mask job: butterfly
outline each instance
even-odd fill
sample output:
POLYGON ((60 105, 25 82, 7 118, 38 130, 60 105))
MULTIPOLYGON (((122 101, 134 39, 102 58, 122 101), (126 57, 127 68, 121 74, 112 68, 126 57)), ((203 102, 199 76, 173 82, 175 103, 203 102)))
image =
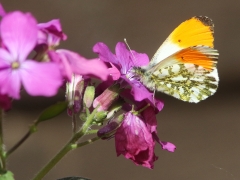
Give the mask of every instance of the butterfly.
POLYGON ((205 16, 196 16, 182 23, 173 31, 159 48, 147 66, 141 67, 134 67, 133 72, 142 84, 152 91, 157 91, 165 93, 183 101, 196 103, 207 98, 215 93, 217 89, 219 80, 218 73, 216 66, 219 54, 217 50, 213 48, 214 35, 214 25, 211 19, 205 16))

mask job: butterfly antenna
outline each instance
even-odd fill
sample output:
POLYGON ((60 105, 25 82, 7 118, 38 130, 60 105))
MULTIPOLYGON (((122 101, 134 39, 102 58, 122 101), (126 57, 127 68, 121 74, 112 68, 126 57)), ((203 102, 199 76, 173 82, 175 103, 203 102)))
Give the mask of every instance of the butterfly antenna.
POLYGON ((128 48, 129 48, 130 52, 132 55, 134 61, 134 65, 136 65, 135 61, 136 62, 137 62, 135 57, 134 54, 133 54, 131 49, 127 42, 126 38, 124 38, 124 41, 128 48))

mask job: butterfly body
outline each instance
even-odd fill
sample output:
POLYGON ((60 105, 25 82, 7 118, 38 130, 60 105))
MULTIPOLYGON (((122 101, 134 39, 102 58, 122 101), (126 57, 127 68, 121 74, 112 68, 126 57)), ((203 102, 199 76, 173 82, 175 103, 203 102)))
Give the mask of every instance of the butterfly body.
POLYGON ((167 94, 184 101, 197 103, 198 102, 205 99, 215 93, 217 89, 219 80, 216 66, 218 58, 218 51, 213 48, 213 23, 208 17, 197 16, 199 17, 194 17, 184 22, 174 30, 154 55, 148 66, 142 67, 136 67, 132 70, 139 80, 149 89, 153 91, 159 91, 167 94))

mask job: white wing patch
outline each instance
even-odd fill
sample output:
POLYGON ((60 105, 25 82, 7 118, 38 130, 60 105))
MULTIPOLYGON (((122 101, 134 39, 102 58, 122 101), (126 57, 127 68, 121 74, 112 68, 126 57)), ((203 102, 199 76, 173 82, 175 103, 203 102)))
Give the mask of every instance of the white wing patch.
POLYGON ((134 70, 140 81, 148 88, 153 91, 159 91, 167 94, 184 101, 192 102, 196 103, 207 98, 215 93, 217 89, 219 80, 216 65, 218 57, 218 53, 215 49, 204 46, 197 46, 195 47, 191 47, 180 51, 168 57, 153 67, 149 69, 135 68, 134 70), (176 60, 176 56, 178 58, 182 56, 183 61, 176 60), (189 58, 190 60, 194 59, 194 61, 190 61, 187 63, 189 58), (191 62, 199 63, 198 65, 191 62), (192 58, 193 55, 197 55, 195 56, 192 58), (184 54, 181 52, 186 52, 184 54), (194 52, 194 54, 191 53, 194 52))
POLYGON ((205 99, 215 93, 217 89, 219 80, 217 71, 216 67, 212 72, 210 72, 202 67, 192 64, 174 64, 158 71, 158 75, 155 71, 154 74, 145 74, 145 76, 142 76, 142 83, 146 85, 150 90, 155 90, 160 91, 167 94, 175 97, 184 101, 193 102, 197 103, 198 102, 205 99))

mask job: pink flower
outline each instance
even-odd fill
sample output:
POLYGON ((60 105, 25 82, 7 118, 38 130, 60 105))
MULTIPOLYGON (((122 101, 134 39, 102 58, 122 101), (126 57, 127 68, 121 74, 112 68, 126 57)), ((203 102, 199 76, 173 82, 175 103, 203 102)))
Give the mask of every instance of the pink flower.
POLYGON ((89 60, 85 58, 74 52, 67 50, 63 49, 59 49, 55 51, 49 51, 48 54, 51 60, 52 61, 58 63, 60 67, 62 73, 64 77, 65 77, 70 81, 72 73, 81 75, 86 76, 94 77, 98 78, 102 80, 107 80, 111 72, 110 73, 109 69, 106 64, 98 59, 91 59, 89 60))
POLYGON ((37 47, 35 48, 39 54, 38 57, 43 58, 44 60, 49 60, 58 63, 63 77, 70 81, 71 81, 72 74, 76 74, 80 75, 96 77, 102 80, 107 80, 112 71, 107 67, 105 63, 97 59, 88 60, 77 53, 69 50, 64 49, 60 49, 54 50, 59 45, 61 40, 66 40, 67 36, 62 31, 61 25, 59 19, 55 19, 45 23, 38 24, 39 29, 38 34, 37 47), (49 59, 45 59, 46 58, 45 53, 47 53, 49 59))
POLYGON ((117 130, 115 134, 115 144, 116 148, 117 156, 121 155, 121 154, 125 156, 125 158, 130 159, 137 165, 141 165, 148 168, 152 169, 154 165, 153 163, 158 159, 156 155, 155 157, 154 151, 155 143, 152 137, 152 135, 142 118, 133 114, 132 112, 125 113, 125 117, 121 125, 117 130))
POLYGON ((119 93, 120 89, 118 84, 114 84, 116 85, 113 85, 104 90, 103 93, 102 93, 97 97, 95 99, 93 103, 93 107, 96 108, 98 108, 98 111, 107 111, 108 109, 113 103, 114 102, 118 99, 119 95, 119 93))
POLYGON ((2 42, 6 48, 0 48, 0 94, 7 94, 12 97, 18 99, 20 98, 20 88, 22 84, 27 92, 31 95, 36 96, 40 95, 47 96, 52 96, 56 94, 59 88, 62 83, 62 78, 58 66, 54 63, 43 63, 37 62, 33 60, 28 60, 27 57, 32 50, 35 46, 37 41, 37 32, 38 30, 36 21, 34 17, 29 13, 25 14, 16 10, 15 12, 9 13, 3 17, 0 27, 0 31, 2 42))
POLYGON ((157 124, 156 113, 153 107, 148 107, 148 108, 144 110, 141 114, 148 129, 152 134, 153 139, 160 144, 163 150, 166 150, 170 152, 174 152, 176 148, 177 147, 173 144, 169 142, 161 141, 157 135, 157 124))
POLYGON ((121 84, 125 87, 128 83, 131 87, 131 93, 136 101, 141 101, 144 99, 152 98, 153 97, 153 93, 149 92, 147 88, 144 86, 138 80, 133 78, 134 77, 131 71, 133 67, 138 67, 147 65, 149 62, 148 56, 146 54, 138 53, 132 50, 131 52, 126 48, 125 44, 121 42, 117 43, 115 50, 116 54, 117 55, 113 54, 105 44, 100 42, 100 43, 95 44, 94 48, 93 46, 93 51, 98 54, 100 59, 105 62, 112 63, 119 70, 121 74, 120 78, 124 80, 126 82, 121 84))
POLYGON ((157 122, 155 112, 153 107, 149 107, 142 112, 142 116, 138 115, 134 112, 129 112, 125 114, 125 117, 121 125, 117 130, 115 134, 115 142, 117 154, 118 156, 122 154, 125 158, 130 159, 137 165, 141 165, 148 168, 153 169, 154 165, 154 161, 158 159, 154 152, 155 141, 161 145, 163 149, 171 152, 175 152, 174 151, 176 147, 171 143, 167 142, 163 142, 158 138, 156 129, 157 127, 157 122))
POLYGON ((61 40, 66 40, 67 38, 66 34, 63 33, 62 30, 61 24, 59 19, 54 19, 50 21, 45 23, 41 23, 37 25, 39 30, 38 31, 38 37, 37 44, 41 45, 45 44, 46 45, 50 48, 58 46, 61 40))

